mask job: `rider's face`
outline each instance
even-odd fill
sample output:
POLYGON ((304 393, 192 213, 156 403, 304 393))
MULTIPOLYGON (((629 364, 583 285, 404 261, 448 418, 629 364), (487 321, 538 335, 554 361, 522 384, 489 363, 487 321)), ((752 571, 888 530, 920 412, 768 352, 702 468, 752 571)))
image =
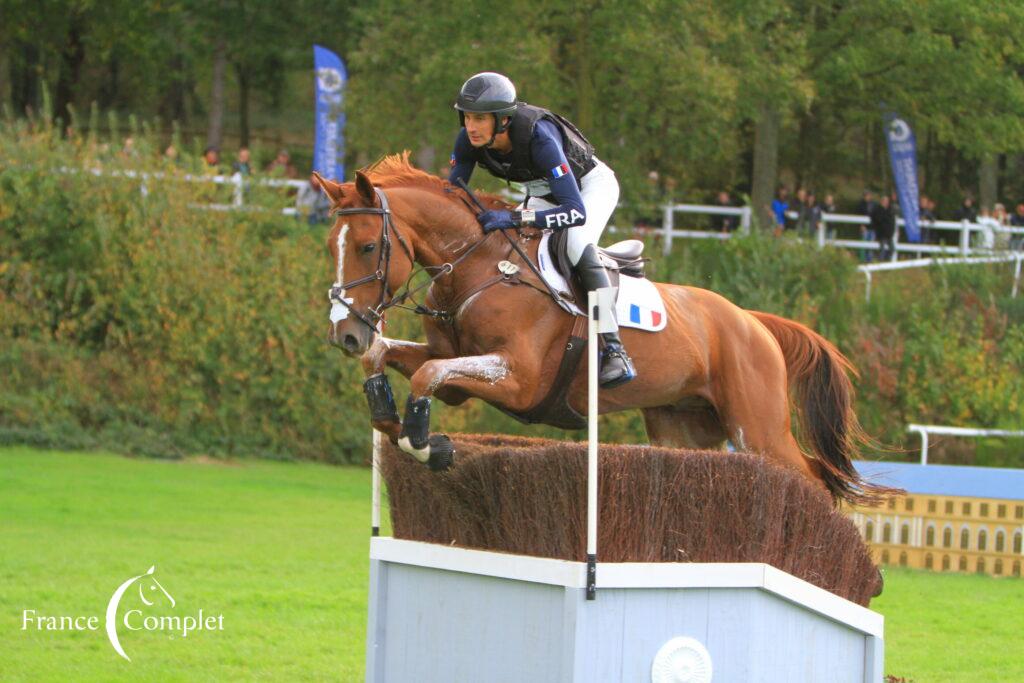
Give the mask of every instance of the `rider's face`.
POLYGON ((489 113, 475 113, 467 112, 465 115, 465 126, 471 144, 475 147, 482 147, 488 143, 494 133, 495 124, 495 120, 493 115, 489 113))

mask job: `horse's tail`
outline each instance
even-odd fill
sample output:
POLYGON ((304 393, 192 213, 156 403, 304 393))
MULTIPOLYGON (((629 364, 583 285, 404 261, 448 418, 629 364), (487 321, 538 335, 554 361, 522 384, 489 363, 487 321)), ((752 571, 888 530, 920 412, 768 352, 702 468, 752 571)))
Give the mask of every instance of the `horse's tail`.
POLYGON ((853 409, 854 389, 848 374, 859 376, 853 365, 831 342, 802 324, 768 313, 749 311, 753 316, 765 326, 778 341, 784 356, 790 386, 794 393, 795 407, 804 441, 819 467, 824 484, 836 501, 843 500, 851 504, 876 504, 886 497, 903 491, 870 483, 861 477, 853 465, 852 457, 860 446, 873 443, 861 427, 853 409))

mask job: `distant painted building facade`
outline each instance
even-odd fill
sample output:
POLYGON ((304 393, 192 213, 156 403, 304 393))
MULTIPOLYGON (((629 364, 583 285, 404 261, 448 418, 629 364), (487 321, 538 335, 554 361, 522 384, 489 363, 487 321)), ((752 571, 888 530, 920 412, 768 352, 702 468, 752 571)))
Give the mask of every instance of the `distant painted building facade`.
POLYGON ((877 562, 938 571, 976 572, 999 576, 1021 577, 1024 564, 1024 470, 1012 469, 882 462, 856 462, 858 472, 873 481, 907 490, 907 496, 890 500, 886 506, 876 508, 856 507, 849 514, 868 543, 877 562))

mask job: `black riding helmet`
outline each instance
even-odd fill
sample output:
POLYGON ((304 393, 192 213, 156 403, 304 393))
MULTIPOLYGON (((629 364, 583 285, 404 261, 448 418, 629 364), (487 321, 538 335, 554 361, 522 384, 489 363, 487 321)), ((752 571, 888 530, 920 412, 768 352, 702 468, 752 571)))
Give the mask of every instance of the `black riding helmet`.
MULTIPOLYGON (((502 117, 511 117, 516 111, 518 103, 516 90, 512 82, 504 75, 492 72, 483 72, 470 77, 462 86, 454 106, 459 111, 460 125, 465 127, 465 112, 480 113, 491 113, 495 118, 495 126, 494 135, 504 132, 510 123, 502 123, 502 117)), ((493 142, 493 137, 488 146, 493 142)))

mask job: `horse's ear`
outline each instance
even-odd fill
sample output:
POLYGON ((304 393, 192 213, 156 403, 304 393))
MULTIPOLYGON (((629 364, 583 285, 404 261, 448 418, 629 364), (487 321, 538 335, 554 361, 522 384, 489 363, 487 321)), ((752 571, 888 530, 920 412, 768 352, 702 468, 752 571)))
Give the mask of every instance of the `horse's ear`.
POLYGON ((366 174, 361 171, 356 171, 356 188, 358 193, 364 202, 370 206, 376 205, 376 194, 372 182, 366 174))
POLYGON ((340 203, 343 197, 343 193, 341 185, 320 175, 318 172, 314 171, 311 177, 311 183, 325 192, 334 204, 340 203))

